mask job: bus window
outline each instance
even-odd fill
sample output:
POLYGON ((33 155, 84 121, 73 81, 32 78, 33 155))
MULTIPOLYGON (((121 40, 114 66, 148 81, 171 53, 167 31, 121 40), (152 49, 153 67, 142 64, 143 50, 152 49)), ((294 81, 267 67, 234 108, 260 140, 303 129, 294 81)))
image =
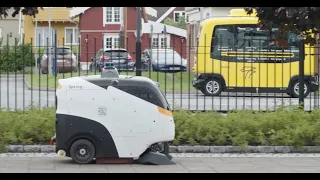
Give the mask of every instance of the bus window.
MULTIPOLYGON (((278 46, 276 42, 275 38, 278 32, 278 28, 273 28, 270 34, 268 31, 262 30, 255 25, 235 25, 236 33, 236 41, 237 46, 236 50, 241 52, 246 51, 255 52, 259 52, 261 56, 254 58, 250 57, 250 62, 263 62, 267 63, 288 62, 297 61, 299 56, 299 47, 297 43, 297 35, 288 33, 286 39, 288 40, 289 46, 288 48, 283 48, 278 46), (278 57, 273 56, 267 56, 264 52, 274 53, 277 52, 282 52, 283 54, 278 57), (293 58, 292 58, 290 54, 293 54, 293 58)), ((247 59, 241 58, 245 61, 247 59)))
POLYGON ((234 26, 232 25, 217 25, 214 29, 213 35, 211 43, 211 58, 217 58, 219 55, 220 57, 220 52, 223 51, 233 50, 234 46, 234 26))
POLYGON ((214 29, 213 38, 211 44, 211 58, 230 61, 246 61, 250 59, 250 62, 288 62, 297 61, 299 57, 299 52, 298 39, 295 34, 289 33, 286 38, 288 39, 289 47, 285 49, 278 47, 276 42, 274 39, 277 34, 278 30, 277 28, 273 28, 270 37, 270 33, 264 30, 261 30, 257 25, 251 24, 248 25, 244 24, 238 25, 217 25, 214 29), (241 52, 258 52, 262 54, 265 52, 284 52, 283 57, 279 55, 279 57, 263 55, 261 55, 262 57, 249 58, 245 58, 241 57, 241 52), (222 52, 229 52, 232 51, 236 51, 239 53, 239 57, 230 56, 226 55, 222 55, 222 52))

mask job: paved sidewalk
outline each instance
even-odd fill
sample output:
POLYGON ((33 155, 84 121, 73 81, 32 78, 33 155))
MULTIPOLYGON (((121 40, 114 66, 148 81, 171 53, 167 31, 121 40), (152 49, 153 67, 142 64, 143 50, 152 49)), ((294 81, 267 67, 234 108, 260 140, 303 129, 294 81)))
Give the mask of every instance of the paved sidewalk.
POLYGON ((157 166, 149 165, 140 165, 136 164, 126 165, 116 165, 100 164, 80 165, 74 164, 71 159, 67 158, 49 157, 0 157, 0 172, 3 173, 9 172, 18 173, 43 173, 47 172, 51 173, 64 173, 68 172, 73 173, 240 173, 301 173, 313 173, 320 172, 320 157, 180 157, 174 158, 176 165, 157 166))

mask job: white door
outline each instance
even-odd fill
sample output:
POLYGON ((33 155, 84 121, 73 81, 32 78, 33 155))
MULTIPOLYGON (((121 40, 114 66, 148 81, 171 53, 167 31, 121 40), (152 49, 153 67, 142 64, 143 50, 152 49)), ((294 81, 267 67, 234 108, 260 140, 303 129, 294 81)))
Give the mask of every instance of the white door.
POLYGON ((104 34, 104 50, 107 49, 113 48, 112 49, 116 48, 120 48, 120 41, 119 34, 104 34))

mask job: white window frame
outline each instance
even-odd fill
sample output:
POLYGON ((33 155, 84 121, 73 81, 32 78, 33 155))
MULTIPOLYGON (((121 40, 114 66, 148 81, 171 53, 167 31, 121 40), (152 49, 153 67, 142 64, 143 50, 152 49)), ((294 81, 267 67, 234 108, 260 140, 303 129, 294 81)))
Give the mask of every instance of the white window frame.
POLYGON ((176 13, 179 13, 179 17, 180 15, 181 17, 183 12, 185 15, 185 20, 186 18, 186 12, 184 11, 173 11, 173 21, 176 22, 177 22, 176 19, 176 13))
POLYGON ((115 22, 115 7, 111 7, 112 9, 112 18, 111 22, 107 22, 106 15, 106 13, 107 7, 103 7, 103 26, 107 25, 108 24, 122 24, 123 18, 123 7, 119 7, 120 9, 120 14, 119 16, 120 20, 119 22, 115 22))
POLYGON ((75 30, 78 30, 78 36, 79 36, 80 32, 78 28, 76 27, 65 27, 64 34, 64 38, 65 36, 64 41, 65 41, 64 44, 67 45, 77 45, 79 44, 78 39, 79 41, 79 37, 78 37, 75 37, 75 30), (67 36, 66 34, 67 30, 71 30, 70 29, 72 30, 73 38, 72 43, 67 43, 67 36))
POLYGON ((165 49, 165 46, 161 46, 161 39, 167 37, 166 44, 167 45, 166 48, 170 48, 170 34, 153 34, 152 37, 152 49, 165 49), (154 47, 153 45, 155 44, 153 44, 155 39, 159 40, 158 41, 158 47, 154 47))
POLYGON ((120 39, 119 34, 115 33, 107 33, 109 34, 104 34, 103 37, 103 48, 104 50, 107 49, 106 44, 106 38, 112 38, 111 47, 112 49, 121 48, 120 45, 120 39), (116 47, 115 40, 113 39, 117 38, 118 40, 118 47, 116 47))
POLYGON ((49 44, 50 42, 50 28, 48 27, 41 27, 41 26, 36 28, 33 30, 37 31, 37 29, 40 29, 41 31, 40 35, 41 33, 40 41, 41 39, 41 41, 39 45, 36 44, 39 42, 39 38, 38 40, 39 37, 37 33, 36 33, 36 37, 34 39, 34 44, 37 48, 38 47, 40 46, 41 48, 46 47, 47 40, 48 39, 44 38, 44 29, 48 29, 49 30, 48 32, 49 38, 48 36, 49 40, 49 44))

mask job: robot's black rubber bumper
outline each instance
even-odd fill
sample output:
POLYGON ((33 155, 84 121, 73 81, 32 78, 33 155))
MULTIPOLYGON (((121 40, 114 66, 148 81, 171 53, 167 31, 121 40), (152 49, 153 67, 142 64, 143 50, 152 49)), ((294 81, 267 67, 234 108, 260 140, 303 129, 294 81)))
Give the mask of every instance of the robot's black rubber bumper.
POLYGON ((66 156, 70 157, 69 150, 70 146, 71 148, 72 143, 79 139, 86 139, 90 141, 95 145, 96 153, 96 158, 119 158, 118 152, 112 137, 110 133, 103 125, 98 122, 88 119, 81 117, 63 114, 56 114, 56 153, 60 150, 64 150, 66 152, 66 156))

